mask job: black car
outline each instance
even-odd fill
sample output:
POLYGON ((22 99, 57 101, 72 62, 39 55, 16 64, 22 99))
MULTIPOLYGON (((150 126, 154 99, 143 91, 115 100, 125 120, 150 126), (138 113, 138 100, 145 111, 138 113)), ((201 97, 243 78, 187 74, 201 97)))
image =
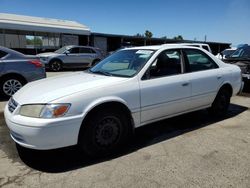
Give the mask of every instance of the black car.
POLYGON ((249 87, 250 85, 250 47, 249 45, 237 49, 235 52, 228 56, 222 61, 225 61, 227 63, 235 64, 239 66, 241 68, 243 80, 245 83, 245 85, 249 87))

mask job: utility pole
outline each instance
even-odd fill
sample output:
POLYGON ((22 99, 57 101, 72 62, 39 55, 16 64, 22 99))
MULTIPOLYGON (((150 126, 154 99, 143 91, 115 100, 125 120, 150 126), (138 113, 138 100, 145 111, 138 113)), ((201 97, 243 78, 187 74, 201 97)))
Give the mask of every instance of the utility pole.
POLYGON ((206 43, 207 39, 207 35, 205 35, 204 40, 206 43))

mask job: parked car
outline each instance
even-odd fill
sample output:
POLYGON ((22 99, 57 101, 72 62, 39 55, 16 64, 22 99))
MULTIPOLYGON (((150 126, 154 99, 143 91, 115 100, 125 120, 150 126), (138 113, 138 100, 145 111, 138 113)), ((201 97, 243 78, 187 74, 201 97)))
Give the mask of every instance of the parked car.
POLYGON ((41 53, 37 55, 40 59, 41 62, 45 64, 46 68, 47 68, 53 71, 59 71, 63 69, 64 68, 79 68, 90 67, 94 65, 104 58, 104 54, 103 53, 100 49, 88 46, 65 46, 53 52, 41 53))
POLYGON ((189 46, 198 47, 206 50, 211 53, 212 53, 212 51, 209 45, 204 43, 180 43, 180 45, 189 46))
POLYGON ((231 96, 237 94, 242 86, 241 72, 238 66, 226 64, 205 50, 199 48, 180 45, 161 45, 159 46, 146 46, 123 49, 109 56, 90 69, 69 75, 63 75, 34 82, 27 85, 16 93, 9 101, 5 108, 4 114, 12 139, 17 143, 25 147, 41 150, 53 149, 78 144, 83 151, 92 156, 105 155, 121 147, 127 140, 133 129, 156 121, 193 111, 208 108, 211 114, 218 116, 226 113, 229 105, 231 96))
POLYGON ((216 57, 223 60, 224 59, 226 59, 228 57, 238 49, 236 48, 229 48, 222 51, 222 52, 217 54, 216 57))
POLYGON ((244 80, 246 87, 250 86, 250 46, 246 46, 246 45, 242 47, 237 49, 235 52, 228 56, 227 55, 225 60, 224 58, 224 62, 237 65, 241 68, 243 80, 244 80))
POLYGON ((13 50, 4 47, 0 47, 0 96, 5 97, 9 97, 11 96, 24 85, 28 82, 44 78, 46 77, 46 73, 42 63, 39 60, 32 56, 27 56, 23 54, 13 50))

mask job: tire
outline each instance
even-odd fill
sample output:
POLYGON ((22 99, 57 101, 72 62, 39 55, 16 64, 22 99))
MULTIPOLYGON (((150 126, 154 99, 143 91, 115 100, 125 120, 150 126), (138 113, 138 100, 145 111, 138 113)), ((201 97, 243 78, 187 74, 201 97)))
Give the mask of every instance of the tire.
POLYGON ((212 105, 209 109, 210 114, 216 117, 220 117, 226 115, 227 112, 230 104, 230 101, 231 95, 228 89, 224 88, 222 88, 218 93, 212 105))
POLYGON ((50 70, 55 72, 63 70, 62 69, 62 61, 57 59, 53 60, 52 60, 49 65, 49 68, 50 70))
POLYGON ((94 113, 92 113, 82 126, 85 126, 80 132, 78 145, 83 152, 89 156, 94 157, 102 156, 106 156, 111 154, 118 150, 121 146, 125 144, 125 140, 129 135, 129 120, 126 115, 122 110, 117 109, 115 110, 106 109, 104 110, 100 110, 94 113))
POLYGON ((0 92, 1 96, 5 97, 3 98, 8 98, 10 97, 22 87, 24 86, 26 82, 22 79, 18 77, 12 76, 13 77, 9 77, 3 78, 0 82, 0 92))

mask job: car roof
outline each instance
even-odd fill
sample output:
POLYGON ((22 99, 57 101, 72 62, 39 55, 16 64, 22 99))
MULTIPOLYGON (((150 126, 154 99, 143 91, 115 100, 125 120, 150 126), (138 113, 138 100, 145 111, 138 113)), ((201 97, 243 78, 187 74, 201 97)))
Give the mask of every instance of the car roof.
POLYGON ((90 46, 86 46, 74 45, 68 45, 64 47, 71 47, 69 48, 76 47, 81 47, 94 49, 98 49, 98 48, 90 46))
POLYGON ((208 44, 204 43, 178 43, 181 45, 188 45, 186 46, 193 45, 203 45, 210 46, 208 44))
POLYGON ((199 47, 187 46, 186 46, 182 44, 164 44, 162 45, 157 45, 147 46, 133 47, 121 49, 122 50, 130 49, 141 50, 152 50, 167 49, 183 48, 197 49, 201 49, 199 47))

